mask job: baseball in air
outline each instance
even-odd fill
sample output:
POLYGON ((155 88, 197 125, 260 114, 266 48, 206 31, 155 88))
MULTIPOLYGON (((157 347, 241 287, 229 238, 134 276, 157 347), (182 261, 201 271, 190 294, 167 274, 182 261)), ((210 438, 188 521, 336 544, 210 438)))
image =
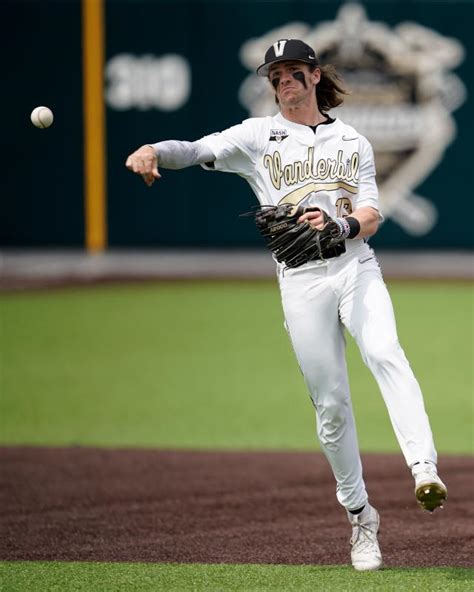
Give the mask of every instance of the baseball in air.
POLYGON ((32 112, 30 117, 33 124, 38 128, 46 128, 50 127, 53 122, 54 118, 52 111, 48 107, 44 106, 37 106, 32 112))

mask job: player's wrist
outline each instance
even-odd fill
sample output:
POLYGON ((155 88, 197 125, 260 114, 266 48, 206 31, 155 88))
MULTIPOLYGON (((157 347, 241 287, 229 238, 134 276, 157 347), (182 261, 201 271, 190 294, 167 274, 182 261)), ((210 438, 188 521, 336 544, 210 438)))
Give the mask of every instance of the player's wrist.
POLYGON ((157 150, 156 145, 150 144, 146 144, 145 147, 147 147, 151 148, 156 156, 158 155, 158 154, 157 150))
POLYGON ((350 231, 350 227, 345 218, 335 218, 334 220, 339 230, 339 237, 342 238, 347 238, 350 231))
POLYGON ((348 224, 350 229, 349 233, 347 237, 348 239, 352 239, 357 237, 360 234, 361 228, 360 222, 354 217, 346 217, 345 220, 348 224))
POLYGON ((347 217, 343 218, 342 217, 334 219, 339 228, 341 237, 346 239, 351 239, 356 237, 360 232, 360 222, 356 218, 352 217, 347 217))

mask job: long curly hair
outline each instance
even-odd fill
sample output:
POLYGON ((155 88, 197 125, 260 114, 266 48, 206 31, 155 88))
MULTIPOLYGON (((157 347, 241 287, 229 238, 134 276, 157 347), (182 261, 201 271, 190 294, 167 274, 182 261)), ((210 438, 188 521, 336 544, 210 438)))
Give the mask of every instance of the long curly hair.
POLYGON ((328 64, 326 65, 318 66, 321 72, 321 77, 319 82, 316 87, 316 95, 319 109, 321 112, 325 112, 342 104, 344 100, 344 95, 350 94, 333 65, 328 64))

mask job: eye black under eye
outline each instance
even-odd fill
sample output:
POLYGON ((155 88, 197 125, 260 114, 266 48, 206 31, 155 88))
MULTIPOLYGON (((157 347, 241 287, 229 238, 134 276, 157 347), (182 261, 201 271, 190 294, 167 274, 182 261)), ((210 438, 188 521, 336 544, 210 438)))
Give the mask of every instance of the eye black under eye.
POLYGON ((303 83, 304 83, 305 79, 304 74, 301 70, 296 70, 298 71, 293 71, 292 74, 293 78, 303 83))
POLYGON ((271 83, 275 90, 276 90, 279 84, 280 80, 280 78, 278 77, 276 77, 271 80, 271 83))

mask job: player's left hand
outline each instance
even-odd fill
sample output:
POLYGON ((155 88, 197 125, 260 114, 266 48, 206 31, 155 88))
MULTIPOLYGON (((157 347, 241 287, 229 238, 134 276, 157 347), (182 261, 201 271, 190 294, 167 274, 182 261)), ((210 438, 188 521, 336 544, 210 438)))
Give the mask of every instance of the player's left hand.
POLYGON ((156 153, 153 147, 149 145, 144 145, 130 155, 128 157, 125 164, 127 168, 137 174, 140 174, 147 186, 151 186, 156 179, 160 179, 161 176, 158 170, 158 161, 156 153))
POLYGON ((323 229, 326 223, 326 219, 324 214, 321 210, 314 211, 308 211, 298 218, 297 223, 303 223, 307 221, 309 225, 318 230, 323 229))

